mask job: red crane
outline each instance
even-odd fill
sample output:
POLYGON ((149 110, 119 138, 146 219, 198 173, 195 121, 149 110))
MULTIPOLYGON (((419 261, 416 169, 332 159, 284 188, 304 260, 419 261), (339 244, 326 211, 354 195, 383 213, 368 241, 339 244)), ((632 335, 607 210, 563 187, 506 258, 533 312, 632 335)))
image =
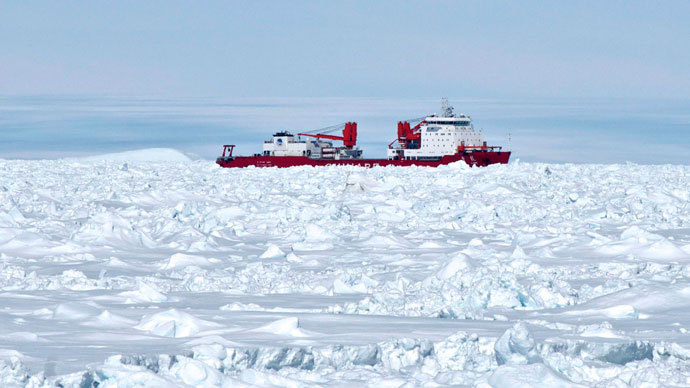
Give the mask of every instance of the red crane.
POLYGON ((419 129, 425 122, 426 117, 421 117, 417 118, 398 122, 398 137, 394 141, 389 144, 389 148, 397 141, 405 148, 419 148, 419 142, 421 139, 421 133, 417 132, 419 129), (410 122, 419 122, 413 127, 411 127, 410 122))
POLYGON ((344 146, 351 150, 356 145, 357 133, 357 122, 349 122, 312 131, 302 133, 298 133, 298 136, 304 136, 332 140, 343 141, 344 146), (342 136, 330 135, 326 133, 329 133, 338 131, 342 129, 342 136))

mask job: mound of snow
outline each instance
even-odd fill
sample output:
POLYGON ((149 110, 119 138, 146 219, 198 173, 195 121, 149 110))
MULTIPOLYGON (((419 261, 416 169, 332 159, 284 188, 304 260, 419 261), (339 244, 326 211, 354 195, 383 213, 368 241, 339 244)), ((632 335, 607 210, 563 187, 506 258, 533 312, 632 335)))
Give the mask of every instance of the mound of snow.
POLYGON ((446 168, 456 170, 470 170, 471 167, 463 160, 458 161, 447 164, 446 168))
POLYGON ((470 269, 472 267, 469 261, 469 257, 466 255, 458 252, 457 256, 451 259, 446 262, 443 268, 436 273, 436 277, 442 280, 446 280, 456 275, 456 273, 470 269))
POLYGON ((589 325, 585 325, 578 328, 578 332, 580 336, 585 337, 595 337, 615 339, 616 338, 624 338, 624 337, 612 329, 612 325, 605 321, 599 324, 589 325))
POLYGON ((441 248, 444 246, 435 241, 426 241, 419 245, 419 248, 426 249, 430 249, 441 248))
POLYGON ((136 290, 121 292, 119 295, 127 298, 125 303, 150 302, 159 303, 167 301, 167 297, 149 285, 143 282, 139 284, 139 288, 136 290))
POLYGON ((59 320, 65 320, 76 321, 81 320, 98 315, 103 311, 93 303, 73 302, 68 302, 57 305, 53 313, 53 318, 59 320))
POLYGON ((147 149, 143 149, 128 151, 114 153, 110 153, 84 157, 76 158, 70 158, 70 160, 74 160, 94 162, 101 161, 128 162, 187 162, 193 160, 186 154, 177 150, 169 148, 151 148, 147 149))
POLYGON ((94 318, 92 318, 82 324, 86 326, 105 328, 120 328, 131 327, 138 322, 135 321, 116 314, 114 314, 107 310, 106 310, 94 318))
POLYGON ((638 318, 638 314, 634 307, 630 305, 617 305, 601 310, 601 312, 608 317, 615 319, 620 319, 631 318, 636 319, 638 318))
POLYGON ((527 256, 523 249, 518 245, 519 246, 516 246, 513 252, 510 257, 512 259, 523 259, 527 258, 527 256))
POLYGON ((270 244, 266 250, 266 251, 262 253, 258 258, 265 259, 281 258, 285 257, 285 253, 276 245, 272 244, 270 244))
POLYGON ((288 317, 270 323, 252 330, 252 332, 260 332, 297 337, 305 337, 309 335, 300 328, 299 319, 296 317, 288 317))
POLYGON ((234 303, 227 304, 219 307, 219 310, 228 311, 265 311, 266 309, 257 304, 253 303, 249 303, 247 304, 239 302, 232 302, 234 303))
POLYGON ((198 333, 203 329, 218 326, 218 324, 213 322, 203 320, 181 311, 173 309, 150 315, 144 316, 135 328, 139 330, 145 331, 158 336, 174 338, 179 338, 192 336, 198 333))
POLYGON ((175 253, 165 262, 159 265, 159 268, 163 270, 169 270, 187 266, 191 265, 198 266, 202 267, 211 265, 211 262, 207 259, 199 256, 189 255, 181 253, 175 253))
POLYGON ((545 387, 553 388, 557 387, 561 388, 572 387, 585 387, 582 385, 573 383, 566 378, 542 363, 523 366, 516 366, 502 365, 490 375, 487 381, 489 387, 502 388, 534 388, 545 387))
POLYGON ((359 243, 362 246, 376 248, 409 248, 411 247, 408 241, 398 237, 390 235, 374 235, 363 241, 359 243))

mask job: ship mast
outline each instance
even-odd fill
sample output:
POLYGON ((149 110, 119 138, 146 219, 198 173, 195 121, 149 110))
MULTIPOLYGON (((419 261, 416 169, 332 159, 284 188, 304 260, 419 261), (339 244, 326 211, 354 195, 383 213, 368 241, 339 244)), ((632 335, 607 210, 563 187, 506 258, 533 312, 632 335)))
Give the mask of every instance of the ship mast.
POLYGON ((442 100, 442 108, 441 106, 442 113, 442 117, 454 117, 454 108, 450 105, 447 97, 443 97, 442 100))

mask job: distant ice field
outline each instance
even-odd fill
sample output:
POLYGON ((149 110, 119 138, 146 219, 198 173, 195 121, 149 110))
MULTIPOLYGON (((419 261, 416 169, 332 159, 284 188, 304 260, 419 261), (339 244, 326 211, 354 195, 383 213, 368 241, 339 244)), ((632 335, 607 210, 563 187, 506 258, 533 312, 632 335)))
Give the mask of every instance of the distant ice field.
MULTIPOLYGON (((387 145, 396 138, 397 122, 440 111, 440 97, 422 98, 160 98, 89 96, 0 96, 0 158, 47 159, 92 155, 158 147, 174 148, 212 161, 221 154, 223 144, 236 144, 236 154, 249 155, 261 152, 262 142, 278 131, 288 130, 295 133, 322 128, 348 121, 358 121, 358 144, 369 158, 385 157, 387 145)), ((676 99, 524 99, 496 99, 447 96, 457 112, 471 115, 476 130, 482 130, 487 143, 510 148, 513 152, 512 158, 530 162, 593 163, 688 164, 687 151, 690 147, 690 100, 676 99)))
POLYGON ((514 163, 473 169, 461 163, 437 168, 300 167, 287 169, 224 169, 173 150, 156 149, 88 159, 0 160, 0 387, 108 387, 363 386, 598 387, 690 386, 690 166, 675 165, 514 163))

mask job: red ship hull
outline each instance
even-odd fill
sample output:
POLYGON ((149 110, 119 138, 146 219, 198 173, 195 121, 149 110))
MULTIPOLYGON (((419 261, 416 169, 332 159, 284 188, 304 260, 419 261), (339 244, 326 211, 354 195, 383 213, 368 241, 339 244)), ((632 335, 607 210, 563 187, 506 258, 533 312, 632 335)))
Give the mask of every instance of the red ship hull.
POLYGON ((421 166, 436 167, 463 160, 470 166, 486 166, 492 164, 504 164, 508 163, 511 152, 507 151, 489 151, 483 150, 460 153, 453 155, 447 155, 435 160, 400 160, 378 159, 348 159, 340 160, 318 159, 313 159, 303 156, 254 156, 222 157, 217 159, 216 163, 222 167, 231 168, 239 168, 252 166, 259 167, 277 167, 282 168, 296 166, 319 166, 342 165, 350 165, 366 167, 387 166, 421 166))

